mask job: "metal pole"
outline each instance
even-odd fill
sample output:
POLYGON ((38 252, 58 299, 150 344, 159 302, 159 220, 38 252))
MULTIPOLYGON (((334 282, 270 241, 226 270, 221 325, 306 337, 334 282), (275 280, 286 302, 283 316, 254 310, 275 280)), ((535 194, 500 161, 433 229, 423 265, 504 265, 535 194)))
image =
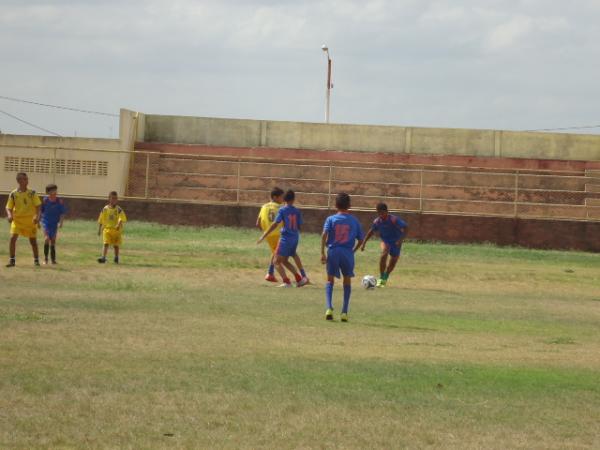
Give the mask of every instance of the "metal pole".
POLYGON ((332 60, 330 59, 328 54, 327 53, 328 59, 327 79, 326 100, 326 123, 330 123, 330 104, 331 86, 332 88, 331 81, 331 76, 332 60))
POLYGON ((331 160, 330 162, 329 171, 328 190, 327 201, 327 205, 328 209, 331 209, 331 198, 332 188, 333 170, 333 166, 331 160))
POLYGON ((148 153, 145 155, 147 156, 146 161, 145 181, 145 198, 148 198, 149 180, 150 161, 149 158, 150 154, 148 153))
POLYGON ((419 194, 419 210, 421 214, 423 211, 423 172, 424 168, 422 167, 421 166, 420 175, 419 194))
POLYGON ((515 178, 514 195, 515 196, 514 201, 514 217, 517 218, 518 216, 518 206, 519 186, 519 171, 517 170, 515 174, 515 178))
POLYGON ((326 97, 325 123, 330 123, 330 96, 333 85, 331 81, 332 64, 332 60, 330 57, 327 45, 323 44, 322 49, 324 51, 327 58, 327 74, 326 97))
POLYGON ((237 172, 237 179, 236 198, 236 204, 239 205, 240 203, 240 192, 241 172, 241 160, 238 159, 237 172))

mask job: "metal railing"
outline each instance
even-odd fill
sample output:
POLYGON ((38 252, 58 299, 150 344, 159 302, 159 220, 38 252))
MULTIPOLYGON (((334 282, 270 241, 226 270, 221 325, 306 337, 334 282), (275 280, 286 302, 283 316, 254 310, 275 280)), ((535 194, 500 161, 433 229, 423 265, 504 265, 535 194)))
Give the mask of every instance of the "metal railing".
POLYGON ((273 185, 295 189, 299 206, 331 210, 335 195, 341 185, 353 198, 353 210, 372 210, 377 202, 384 201, 391 205, 392 209, 413 212, 459 215, 479 215, 505 217, 600 221, 600 176, 586 176, 583 172, 550 170, 516 169, 509 170, 433 165, 387 165, 332 161, 326 163, 312 160, 288 160, 273 162, 264 158, 209 155, 189 155, 136 151, 137 158, 143 157, 143 166, 149 168, 153 159, 157 167, 153 174, 146 169, 143 199, 259 206, 266 201, 273 185), (211 164, 228 164, 228 170, 216 172, 211 170, 211 164), (389 194, 390 188, 408 189, 409 193, 402 195, 389 194), (367 193, 364 188, 368 185, 380 190, 376 193, 367 193), (261 188, 252 187, 256 179, 262 183, 261 188), (149 185, 148 180, 153 177, 157 180, 154 186, 149 185), (430 181, 440 179, 451 178, 448 182, 430 181), (216 198, 215 193, 231 194, 216 198), (404 174, 408 180, 401 181, 404 174))
MULTIPOLYGON (((301 159, 271 161, 258 157, 239 157, 219 155, 195 155, 138 150, 132 154, 125 198, 170 202, 183 202, 256 206, 266 202, 271 186, 278 185, 296 190, 298 204, 303 207, 329 209, 333 207, 333 197, 341 189, 353 196, 353 210, 373 210, 376 202, 385 201, 392 210, 438 214, 595 221, 600 221, 600 172, 592 171, 593 176, 582 171, 537 170, 529 169, 506 169, 441 165, 368 163, 352 161, 320 161, 301 159)), ((6 156, 6 148, 14 149, 12 157, 19 156, 27 159, 26 150, 30 148, 46 153, 45 158, 55 158, 57 147, 3 145, 2 150, 6 156)), ((65 147, 65 150, 84 152, 130 153, 124 151, 65 147)), ((61 191, 66 196, 81 196, 81 193, 68 191, 70 186, 62 184, 61 191)))

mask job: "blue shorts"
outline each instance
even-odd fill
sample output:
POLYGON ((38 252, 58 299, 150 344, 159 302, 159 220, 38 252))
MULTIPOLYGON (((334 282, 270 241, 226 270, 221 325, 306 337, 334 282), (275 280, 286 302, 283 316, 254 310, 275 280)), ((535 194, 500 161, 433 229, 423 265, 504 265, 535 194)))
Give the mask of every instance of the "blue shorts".
POLYGON ((327 275, 337 277, 335 278, 340 278, 340 273, 345 277, 354 277, 354 268, 355 264, 354 257, 354 252, 350 249, 342 247, 329 248, 327 255, 327 275))
POLYGON ((382 241, 381 245, 382 249, 382 251, 387 251, 391 257, 396 257, 400 256, 401 250, 401 246, 396 245, 396 242, 394 242, 382 241))
POLYGON ((279 242, 276 249, 275 254, 279 256, 289 257, 295 255, 297 250, 298 242, 297 240, 293 241, 290 241, 280 238, 279 242))
POLYGON ((58 228, 58 224, 48 224, 42 223, 45 236, 46 236, 51 239, 53 239, 56 237, 58 228))

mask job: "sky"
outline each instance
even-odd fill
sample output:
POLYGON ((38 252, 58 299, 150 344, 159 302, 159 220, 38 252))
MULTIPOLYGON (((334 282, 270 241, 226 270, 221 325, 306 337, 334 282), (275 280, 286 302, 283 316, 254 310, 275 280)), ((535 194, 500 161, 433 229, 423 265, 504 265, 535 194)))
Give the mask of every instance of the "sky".
MULTIPOLYGON (((600 125, 600 0, 453 0, 439 1, 417 0, 272 0, 170 1, 84 0, 80 1, 0 0, 0 96, 117 114, 122 107, 150 114, 324 122, 327 60, 320 46, 328 44, 333 66, 333 88, 331 94, 331 123, 521 130, 600 125)), ((119 118, 71 112, 0 99, 0 132, 18 134, 48 134, 9 117, 7 113, 61 135, 72 136, 117 137, 119 118)), ((600 127, 575 132, 600 133, 600 127)))

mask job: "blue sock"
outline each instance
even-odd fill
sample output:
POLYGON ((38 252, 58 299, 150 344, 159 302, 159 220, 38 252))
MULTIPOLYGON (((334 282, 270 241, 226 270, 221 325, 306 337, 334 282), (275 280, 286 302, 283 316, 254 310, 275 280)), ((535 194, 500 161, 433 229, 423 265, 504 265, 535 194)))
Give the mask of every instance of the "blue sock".
POLYGON ((349 303, 350 303, 351 289, 351 285, 343 285, 344 294, 343 299, 343 304, 342 313, 348 313, 349 303))
POLYGON ((325 286, 326 298, 326 305, 327 309, 333 309, 332 299, 333 293, 333 283, 329 282, 327 282, 325 286))
POLYGON ((274 265, 275 264, 271 263, 268 270, 268 274, 273 275, 274 275, 274 265))
POLYGON ((304 268, 300 269, 300 273, 302 277, 306 277, 306 273, 304 269, 302 269, 304 268))

